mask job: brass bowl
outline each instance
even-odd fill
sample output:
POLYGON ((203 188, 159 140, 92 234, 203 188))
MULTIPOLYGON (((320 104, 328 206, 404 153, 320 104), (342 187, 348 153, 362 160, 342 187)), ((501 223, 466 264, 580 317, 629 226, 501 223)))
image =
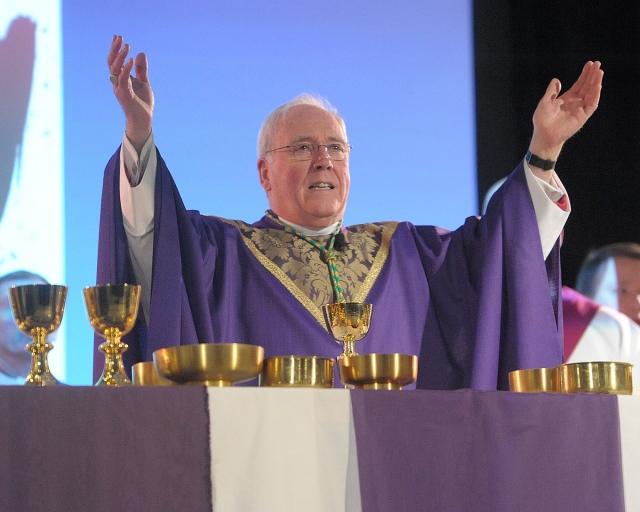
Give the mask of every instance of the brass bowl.
POLYGON ((414 382, 417 378, 418 362, 417 355, 395 354, 372 354, 348 356, 342 356, 338 358, 338 363, 341 380, 345 386, 366 389, 379 389, 398 390, 414 382))
POLYGON ((560 392, 559 373, 557 366, 552 368, 541 368, 517 370, 509 373, 509 387, 510 391, 519 392, 560 392))
POLYGON ((161 378, 167 379, 179 384, 187 384, 211 386, 231 386, 236 383, 252 380, 260 374, 263 365, 264 351, 263 347, 254 345, 233 343, 225 344, 197 344, 166 348, 157 350, 153 353, 153 357, 156 369, 161 378))
POLYGON ((632 369, 633 365, 629 363, 607 361, 609 362, 585 362, 559 365, 560 392, 566 393, 591 392, 596 393, 631 395, 633 391, 632 376, 632 369))
POLYGON ((333 380, 334 363, 333 359, 310 356, 280 356, 265 358, 259 386, 285 387, 333 388, 333 380))
POLYGON ((146 362, 135 363, 132 367, 132 382, 134 385, 147 386, 164 386, 175 384, 171 381, 161 378, 157 372, 153 361, 146 362))

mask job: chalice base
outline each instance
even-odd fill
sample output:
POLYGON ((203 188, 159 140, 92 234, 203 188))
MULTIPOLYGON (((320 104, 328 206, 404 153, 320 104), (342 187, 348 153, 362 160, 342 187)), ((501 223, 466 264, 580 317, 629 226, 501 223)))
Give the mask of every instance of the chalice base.
POLYGON ((105 374, 104 371, 100 379, 96 382, 95 386, 111 386, 118 387, 132 385, 131 381, 126 374, 122 374, 118 373, 114 374, 105 374))
POLYGON ((27 350, 31 351, 32 355, 32 359, 31 368, 24 385, 29 386, 43 386, 60 385, 60 383, 51 373, 49 369, 47 353, 54 347, 50 344, 42 341, 35 341, 26 346, 27 350))
POLYGON ((34 374, 30 373, 26 378, 24 385, 27 386, 43 386, 60 385, 60 382, 50 373, 34 374))
POLYGON ((116 387, 133 385, 131 381, 125 372, 122 357, 122 353, 127 350, 128 345, 117 340, 110 340, 99 345, 99 350, 105 353, 105 366, 102 375, 94 386, 112 386, 116 387))

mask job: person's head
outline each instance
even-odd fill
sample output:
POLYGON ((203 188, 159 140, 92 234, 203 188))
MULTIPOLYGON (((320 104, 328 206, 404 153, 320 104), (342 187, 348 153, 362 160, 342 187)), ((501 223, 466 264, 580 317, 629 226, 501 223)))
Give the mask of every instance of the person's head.
POLYGON ((576 287, 577 291, 591 298, 597 302, 614 308, 625 314, 640 325, 640 244, 632 243, 615 243, 590 251, 585 259, 579 272, 576 287))
POLYGON ((26 377, 29 373, 31 362, 31 353, 25 349, 26 345, 32 341, 30 337, 19 330, 14 320, 9 297, 9 289, 13 286, 17 286, 33 284, 46 284, 47 282, 42 276, 26 271, 16 271, 0 277, 0 371, 13 377, 26 377))
POLYGON ((295 224, 315 228, 324 228, 340 220, 345 210, 350 186, 349 165, 349 149, 345 123, 336 110, 325 99, 307 94, 303 94, 276 109, 265 119, 258 137, 258 168, 261 184, 267 194, 271 210, 279 216, 295 224))

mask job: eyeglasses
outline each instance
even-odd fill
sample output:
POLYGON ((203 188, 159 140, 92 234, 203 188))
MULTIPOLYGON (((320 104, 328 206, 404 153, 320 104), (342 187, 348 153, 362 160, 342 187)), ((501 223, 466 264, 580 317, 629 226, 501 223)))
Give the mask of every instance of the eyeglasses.
POLYGON ((295 160, 310 160, 315 153, 319 148, 323 148, 331 159, 337 161, 344 160, 352 148, 350 145, 342 143, 336 142, 328 144, 312 144, 304 142, 294 145, 290 145, 281 147, 266 151, 265 154, 281 150, 289 150, 291 158, 295 160))

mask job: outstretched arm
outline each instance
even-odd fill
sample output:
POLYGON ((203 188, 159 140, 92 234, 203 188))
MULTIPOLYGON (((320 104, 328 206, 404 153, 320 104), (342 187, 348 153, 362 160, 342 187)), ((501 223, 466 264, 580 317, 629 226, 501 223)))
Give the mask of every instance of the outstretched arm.
MULTIPOLYGON (((529 150, 540 158, 553 161, 557 160, 563 145, 569 138, 579 131, 596 109, 598 105, 602 86, 603 72, 600 68, 600 62, 589 61, 585 65, 579 78, 568 91, 560 96, 561 84, 557 78, 552 79, 533 116, 534 130, 529 150)), ((551 184, 552 172, 530 165, 532 171, 539 178, 551 184)))
POLYGON ((126 122, 126 129, 121 150, 120 173, 120 201, 132 264, 137 283, 142 285, 141 303, 145 318, 148 323, 153 260, 154 190, 155 186, 156 156, 155 145, 151 136, 154 98, 148 77, 148 62, 145 54, 139 53, 135 59, 136 77, 130 76, 135 62, 131 58, 125 63, 129 50, 129 44, 123 45, 123 36, 114 36, 111 45, 107 60, 114 92, 125 114, 126 122))
POLYGON ((134 64, 134 59, 130 58, 126 61, 130 48, 128 44, 123 44, 123 36, 115 35, 112 40, 111 48, 108 55, 107 62, 112 79, 114 93, 124 111, 126 120, 126 134, 136 150, 139 154, 151 132, 154 103, 154 97, 148 75, 148 62, 145 53, 139 53, 135 59, 135 65, 136 77, 131 75, 134 64))

